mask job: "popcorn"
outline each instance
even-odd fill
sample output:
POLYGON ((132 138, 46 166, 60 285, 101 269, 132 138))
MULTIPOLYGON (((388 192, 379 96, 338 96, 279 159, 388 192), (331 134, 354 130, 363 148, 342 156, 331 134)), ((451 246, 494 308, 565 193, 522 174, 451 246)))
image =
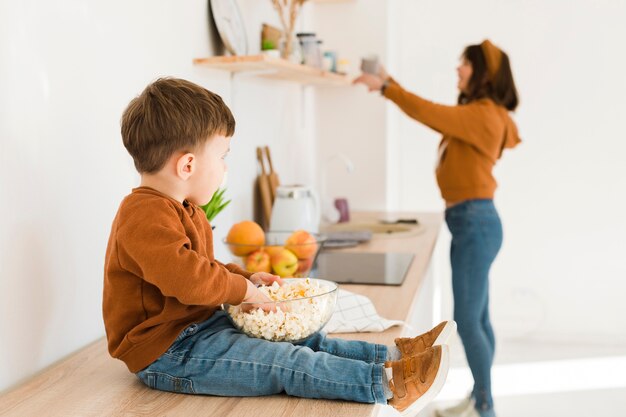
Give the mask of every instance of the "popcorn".
POLYGON ((336 294, 332 286, 319 281, 308 278, 302 279, 287 280, 282 287, 275 282, 270 286, 262 286, 258 288, 273 301, 286 301, 285 305, 277 304, 276 311, 266 312, 259 308, 244 312, 240 306, 228 306, 228 312, 235 325, 245 333, 251 336, 272 341, 299 341, 318 331, 328 320, 333 312, 336 294))

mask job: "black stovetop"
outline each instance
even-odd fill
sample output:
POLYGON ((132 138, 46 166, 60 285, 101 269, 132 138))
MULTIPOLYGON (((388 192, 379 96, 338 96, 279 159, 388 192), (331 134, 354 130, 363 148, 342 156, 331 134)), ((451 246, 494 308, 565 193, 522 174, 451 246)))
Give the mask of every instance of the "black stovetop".
POLYGON ((345 284, 398 285, 402 285, 403 281, 415 255, 411 253, 379 253, 328 251, 322 250, 318 255, 310 276, 345 284))

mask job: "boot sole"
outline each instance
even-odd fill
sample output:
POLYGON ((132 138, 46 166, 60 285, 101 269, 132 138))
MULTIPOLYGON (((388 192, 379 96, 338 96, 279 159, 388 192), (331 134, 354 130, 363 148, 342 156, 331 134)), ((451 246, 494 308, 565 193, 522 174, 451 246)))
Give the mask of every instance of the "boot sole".
POLYGON ((449 338, 456 332, 457 326, 456 321, 451 320, 446 323, 443 329, 434 342, 432 346, 439 345, 445 345, 449 338))
POLYGON ((441 345, 441 358, 437 374, 432 384, 428 390, 405 410, 400 414, 403 416, 414 416, 433 400, 434 400, 443 387, 447 378, 449 367, 449 349, 447 345, 441 345))

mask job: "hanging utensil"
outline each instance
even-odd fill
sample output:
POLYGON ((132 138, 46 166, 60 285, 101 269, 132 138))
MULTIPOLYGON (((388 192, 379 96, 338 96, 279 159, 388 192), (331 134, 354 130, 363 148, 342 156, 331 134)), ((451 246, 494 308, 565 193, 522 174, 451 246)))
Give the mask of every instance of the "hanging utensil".
POLYGON ((265 152, 265 156, 266 156, 269 167, 269 172, 268 176, 269 180, 272 204, 275 200, 276 196, 276 189, 280 184, 279 179, 277 174, 274 170, 272 161, 268 145, 264 147, 265 152))
POLYGON ((263 151, 261 147, 257 147, 256 151, 257 153, 257 159, 260 166, 260 173, 257 178, 257 186, 261 202, 262 216, 262 225, 265 231, 269 226, 269 221, 271 217, 272 205, 271 189, 268 175, 266 171, 263 155, 263 151))

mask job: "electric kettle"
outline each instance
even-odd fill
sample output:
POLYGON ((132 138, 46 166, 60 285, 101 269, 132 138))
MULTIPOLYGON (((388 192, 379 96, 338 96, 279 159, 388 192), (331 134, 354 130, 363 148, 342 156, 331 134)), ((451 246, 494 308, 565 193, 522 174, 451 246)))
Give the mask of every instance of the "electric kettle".
POLYGON ((319 201, 313 190, 306 186, 300 185, 282 185, 277 187, 276 194, 272 211, 269 228, 270 232, 276 232, 293 231, 302 229, 314 233, 319 231, 320 214, 319 201))

